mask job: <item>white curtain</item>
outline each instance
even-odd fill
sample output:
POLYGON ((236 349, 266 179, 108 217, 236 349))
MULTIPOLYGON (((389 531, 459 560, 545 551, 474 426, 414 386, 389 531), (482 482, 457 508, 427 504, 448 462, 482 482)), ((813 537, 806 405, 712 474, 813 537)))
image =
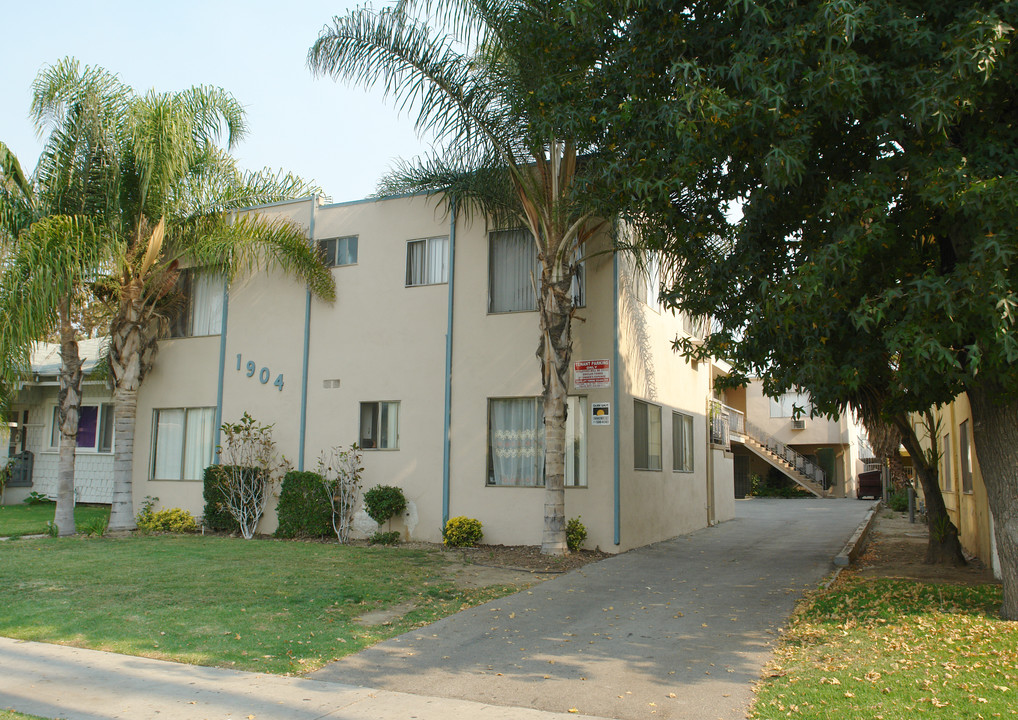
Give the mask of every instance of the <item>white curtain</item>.
POLYGON ((540 268, 537 258, 536 245, 530 232, 524 229, 492 232, 490 238, 489 279, 489 312, 508 312, 531 311, 537 308, 534 286, 540 283, 540 268))
POLYGON ((519 486, 544 485, 544 435, 543 418, 539 398, 517 398, 513 399, 491 399, 490 404, 490 449, 492 472, 491 482, 496 485, 519 486))
POLYGON ((693 417, 673 412, 673 470, 688 472, 693 471, 693 417))
POLYGON ((179 409, 156 410, 156 433, 155 454, 153 472, 153 479, 162 480, 174 480, 181 478, 182 460, 181 450, 184 437, 184 409, 179 409))
POLYGON ((212 464, 213 453, 215 408, 194 408, 186 410, 186 431, 184 443, 184 466, 182 480, 202 480, 205 468, 212 464))
POLYGON ((192 325, 191 336, 215 335, 221 333, 222 319, 224 278, 221 273, 197 272, 194 277, 192 284, 192 325))
POLYGON ((448 282, 448 246, 449 241, 448 237, 438 237, 427 240, 428 269, 428 273, 426 282, 433 284, 448 282))
POLYGON ((379 402, 380 410, 379 435, 379 448, 390 449, 396 449, 398 446, 398 414, 399 402, 379 402))
POLYGON ((569 396, 568 401, 568 407, 566 429, 565 478, 564 485, 577 487, 586 486, 586 421, 586 397, 569 396))
POLYGON ((407 246, 407 270, 406 285, 411 286, 422 285, 426 283, 426 263, 427 253, 426 240, 410 241, 407 246))

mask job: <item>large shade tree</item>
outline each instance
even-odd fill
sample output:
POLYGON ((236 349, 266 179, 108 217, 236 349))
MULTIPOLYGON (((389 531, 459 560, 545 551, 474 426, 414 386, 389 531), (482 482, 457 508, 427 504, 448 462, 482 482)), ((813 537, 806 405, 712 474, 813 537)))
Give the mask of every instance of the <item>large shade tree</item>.
POLYGON ((426 158, 402 163, 381 185, 382 192, 424 192, 456 200, 460 209, 477 212, 500 228, 527 228, 536 244, 541 277, 534 277, 540 326, 538 351, 543 381, 546 495, 542 551, 553 555, 566 552, 564 501, 565 428, 573 312, 571 285, 578 271, 578 254, 599 225, 584 203, 577 181, 591 164, 580 157, 594 139, 591 123, 553 120, 544 101, 553 95, 558 103, 586 95, 589 68, 603 39, 576 26, 564 3, 520 0, 405 0, 378 12, 364 7, 332 20, 309 51, 308 63, 314 73, 385 89, 401 107, 417 114, 417 128, 434 134, 439 149, 426 158), (571 33, 570 42, 561 43, 562 35, 571 33))
MULTIPOLYGON (((166 334, 180 270, 187 265, 230 276, 269 264, 306 281, 316 296, 334 298, 334 280, 297 226, 284 222, 267 222, 251 214, 233 218, 229 212, 256 204, 307 195, 314 189, 290 174, 241 173, 227 151, 246 133, 242 106, 230 94, 218 88, 196 87, 181 92, 136 94, 115 76, 97 68, 80 69, 77 62, 69 59, 43 71, 36 83, 33 109, 56 138, 80 111, 79 90, 88 77, 103 77, 103 92, 87 110, 100 119, 88 137, 101 139, 105 154, 91 164, 82 182, 90 202, 83 214, 96 231, 100 255, 79 263, 78 282, 86 283, 95 301, 110 305, 109 374, 113 389, 116 416, 114 434, 114 492, 110 529, 127 529, 134 526, 132 486, 134 428, 138 389, 155 361, 159 338, 166 334)), ((35 271, 41 274, 58 263, 55 254, 38 260, 35 271)), ((45 332, 44 326, 24 326, 16 340, 45 332)), ((32 296, 32 302, 45 314, 49 299, 32 296)), ((10 296, 0 288, 0 298, 10 296)))
MULTIPOLYGON (((716 331, 702 351, 732 357, 742 369, 767 373, 771 392, 802 386, 828 411, 860 407, 909 432, 899 419, 967 392, 972 406, 975 442, 993 516, 1003 576, 1005 617, 1018 619, 1018 341, 1015 334, 1018 167, 1018 56, 1015 52, 1018 8, 1013 2, 928 3, 899 0, 772 2, 640 0, 616 27, 617 43, 604 60, 602 102, 581 112, 602 122, 616 151, 597 187, 607 208, 623 208, 676 262, 672 299, 692 313, 713 315, 716 331)), ((928 501, 940 494, 928 487, 928 501)))

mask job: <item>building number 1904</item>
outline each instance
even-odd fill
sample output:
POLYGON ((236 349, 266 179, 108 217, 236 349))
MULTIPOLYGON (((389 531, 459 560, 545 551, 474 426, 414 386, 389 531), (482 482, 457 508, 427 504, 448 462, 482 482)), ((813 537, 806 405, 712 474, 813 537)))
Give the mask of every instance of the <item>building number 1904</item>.
MULTIPOLYGON (((241 371, 243 367, 246 371, 247 377, 254 377, 257 371, 258 380, 262 384, 268 384, 271 376, 271 373, 268 367, 262 367, 259 371, 255 362, 250 360, 245 363, 247 364, 242 366, 242 356, 239 352, 237 355, 237 370, 241 371)), ((282 391, 284 384, 283 374, 279 373, 272 384, 280 391, 282 391)))

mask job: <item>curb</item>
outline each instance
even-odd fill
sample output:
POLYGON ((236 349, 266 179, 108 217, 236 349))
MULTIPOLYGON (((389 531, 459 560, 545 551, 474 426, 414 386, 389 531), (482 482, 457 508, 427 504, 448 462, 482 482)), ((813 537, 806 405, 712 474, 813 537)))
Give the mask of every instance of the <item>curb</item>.
POLYGON ((881 501, 877 501, 873 505, 866 517, 838 555, 833 559, 836 567, 848 567, 855 561, 865 545, 870 530, 876 518, 876 514, 882 505, 881 501))

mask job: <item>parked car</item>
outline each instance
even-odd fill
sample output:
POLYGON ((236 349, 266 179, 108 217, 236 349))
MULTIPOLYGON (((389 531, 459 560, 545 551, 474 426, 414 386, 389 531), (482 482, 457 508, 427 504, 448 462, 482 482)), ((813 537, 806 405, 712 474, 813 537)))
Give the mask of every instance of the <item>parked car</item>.
POLYGON ((857 487, 857 499, 862 499, 867 496, 878 500, 882 495, 882 472, 878 470, 859 473, 857 487))

